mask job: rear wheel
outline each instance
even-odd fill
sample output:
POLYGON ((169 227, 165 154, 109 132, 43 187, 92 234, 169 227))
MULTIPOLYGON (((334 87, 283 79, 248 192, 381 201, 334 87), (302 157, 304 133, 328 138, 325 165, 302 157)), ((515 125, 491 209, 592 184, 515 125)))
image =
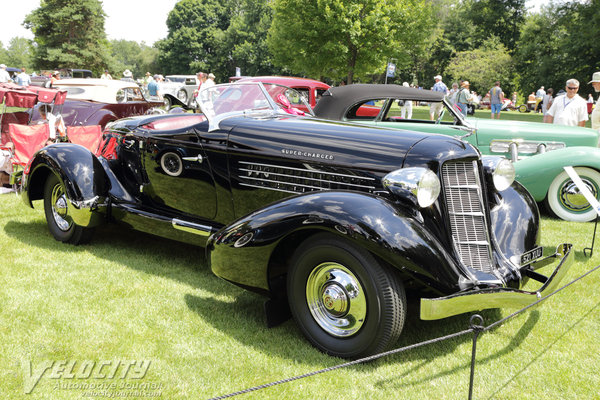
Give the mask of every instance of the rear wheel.
POLYGON ((383 351, 396 342, 402 330, 406 315, 406 298, 403 286, 394 273, 383 266, 369 253, 363 249, 355 247, 345 240, 330 234, 318 234, 304 242, 295 252, 287 280, 288 298, 291 311, 299 327, 308 340, 319 349, 331 355, 347 358, 360 358, 383 351))
MULTIPOLYGON (((565 171, 563 171, 555 177, 549 187, 546 204, 551 212, 561 219, 569 221, 584 222, 593 220, 596 216, 596 212, 591 206, 565 171)), ((575 170, 589 190, 598 200, 600 196, 600 173, 594 169, 583 167, 574 167, 575 170)))
POLYGON ((518 110, 520 113, 524 113, 529 112, 528 108, 526 104, 521 104, 523 105, 518 106, 518 110))
POLYGON ((91 228, 86 228, 76 225, 73 221, 69 211, 72 206, 67 198, 64 186, 55 174, 51 173, 44 186, 44 206, 45 214, 49 230, 56 240, 76 245, 86 243, 90 241, 93 231, 91 228))

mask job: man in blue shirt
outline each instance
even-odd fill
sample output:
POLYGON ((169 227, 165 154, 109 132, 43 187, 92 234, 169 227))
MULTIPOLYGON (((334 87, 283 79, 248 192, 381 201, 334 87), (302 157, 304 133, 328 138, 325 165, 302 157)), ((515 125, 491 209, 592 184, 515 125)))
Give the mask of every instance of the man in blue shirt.
POLYGON ((23 86, 27 86, 31 85, 31 81, 30 76, 26 73, 26 69, 25 68, 21 68, 21 73, 17 75, 16 79, 16 83, 19 85, 23 86))
MULTIPOLYGON (((438 75, 434 77, 435 83, 432 88, 432 90, 437 92, 441 92, 446 96, 449 92, 447 87, 442 81, 442 76, 438 75)), ((435 120, 433 119, 438 118, 441 113, 444 105, 440 102, 435 103, 430 103, 430 120, 435 120)))
POLYGON ((149 81, 148 86, 148 91, 151 99, 154 100, 158 100, 160 96, 159 95, 159 82, 158 84, 159 76, 155 74, 153 79, 149 81))

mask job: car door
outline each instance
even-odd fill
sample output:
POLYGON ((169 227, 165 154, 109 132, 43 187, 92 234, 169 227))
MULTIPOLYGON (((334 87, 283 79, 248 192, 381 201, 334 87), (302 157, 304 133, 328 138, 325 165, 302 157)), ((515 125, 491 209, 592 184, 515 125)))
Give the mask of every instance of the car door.
POLYGON ((196 218, 213 220, 217 211, 217 204, 215 188, 215 183, 207 156, 195 127, 188 128, 166 131, 150 131, 145 150, 144 165, 148 183, 144 190, 144 194, 149 197, 153 206, 196 218))

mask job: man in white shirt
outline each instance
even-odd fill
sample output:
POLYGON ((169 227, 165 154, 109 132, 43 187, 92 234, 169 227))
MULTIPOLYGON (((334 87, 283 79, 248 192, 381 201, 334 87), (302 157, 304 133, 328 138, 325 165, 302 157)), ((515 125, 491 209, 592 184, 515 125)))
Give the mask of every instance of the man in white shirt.
POLYGON ((560 125, 573 126, 579 126, 584 127, 588 117, 586 100, 577 94, 579 87, 579 81, 575 79, 569 79, 566 83, 566 95, 560 96, 555 99, 544 118, 544 122, 548 123, 552 123, 560 125))
POLYGON ((10 75, 6 70, 6 68, 7 68, 5 64, 0 64, 0 83, 12 82, 10 75))
MULTIPOLYGON (((591 114, 591 119, 592 129, 597 129, 600 133, 600 95, 591 114)), ((592 79, 589 83, 594 87, 595 92, 600 92, 600 71, 593 74, 592 79)))

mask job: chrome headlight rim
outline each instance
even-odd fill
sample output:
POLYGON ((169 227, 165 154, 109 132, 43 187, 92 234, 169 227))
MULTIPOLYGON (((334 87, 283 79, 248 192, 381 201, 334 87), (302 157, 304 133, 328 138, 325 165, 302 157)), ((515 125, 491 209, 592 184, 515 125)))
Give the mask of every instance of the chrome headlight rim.
POLYGON ((437 175, 429 169, 421 167, 409 167, 396 170, 386 175, 383 179, 383 186, 391 193, 401 198, 408 198, 416 205, 422 208, 426 208, 432 205, 438 198, 441 191, 441 184, 437 175))
POLYGON ((516 172, 513 163, 509 160, 500 156, 483 156, 482 159, 483 166, 487 173, 491 174, 493 183, 497 191, 501 192, 509 188, 515 180, 516 176, 516 172))

